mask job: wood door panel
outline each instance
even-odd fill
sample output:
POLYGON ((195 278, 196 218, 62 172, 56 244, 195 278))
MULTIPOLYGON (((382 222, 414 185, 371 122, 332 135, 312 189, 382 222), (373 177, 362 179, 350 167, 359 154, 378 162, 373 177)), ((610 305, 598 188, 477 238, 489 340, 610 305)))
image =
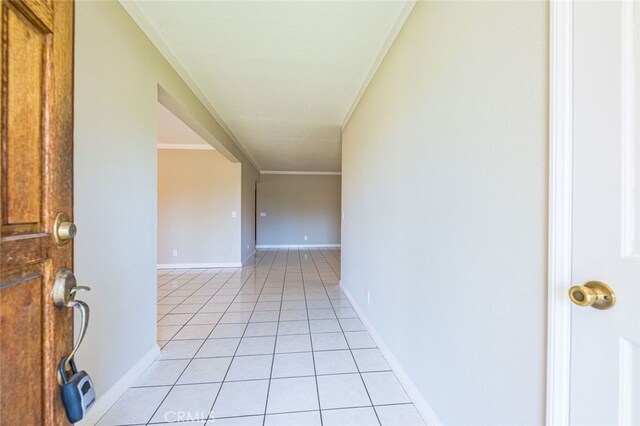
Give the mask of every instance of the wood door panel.
POLYGON ((32 232, 38 230, 41 220, 42 194, 43 107, 43 76, 48 64, 43 60, 45 51, 45 35, 15 9, 10 7, 3 7, 4 31, 7 40, 2 46, 3 56, 11 59, 6 64, 6 79, 3 83, 3 100, 11 113, 7 118, 6 135, 3 146, 3 175, 6 180, 3 190, 6 194, 3 223, 3 235, 15 233, 5 225, 34 225, 29 227, 23 227, 20 232, 32 232))
POLYGON ((0 280, 0 408, 0 424, 41 425, 63 425, 68 424, 60 399, 57 375, 59 360, 70 352, 72 344, 72 313, 70 309, 56 307, 50 299, 54 276, 60 268, 73 269, 72 243, 58 246, 52 237, 54 219, 60 211, 72 218, 73 122, 73 2, 66 0, 2 0, 1 18, 0 68, 2 72, 0 108, 0 280))
MULTIPOLYGON (((44 389, 42 370, 42 357, 24 356, 28 354, 42 354, 42 278, 39 273, 25 275, 21 281, 11 283, 0 288, 0 305, 4 306, 0 313, 0 332, 2 336, 12 335, 16 333, 26 337, 19 339, 9 339, 3 338, 0 342, 0 353, 16 355, 9 357, 3 357, 0 372, 0 385, 3 390, 0 394, 0 405, 3 409, 2 414, 2 424, 25 424, 25 413, 20 408, 25 407, 42 407, 43 392, 34 392, 34 389, 44 389), (11 392, 3 391, 10 388, 11 392)), ((29 410, 29 424, 42 424, 42 410, 29 410)))

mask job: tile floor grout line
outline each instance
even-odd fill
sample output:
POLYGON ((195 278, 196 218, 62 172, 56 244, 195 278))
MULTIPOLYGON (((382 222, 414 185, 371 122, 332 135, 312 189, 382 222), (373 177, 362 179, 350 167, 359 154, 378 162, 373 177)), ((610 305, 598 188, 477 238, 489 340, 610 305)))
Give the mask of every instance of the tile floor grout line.
MULTIPOLYGON (((194 355, 189 361, 185 367, 179 375, 165 396, 152 414, 147 422, 148 425, 152 420, 153 418, 156 414, 164 402, 171 392, 175 387, 177 383, 180 379, 184 373, 191 364, 195 358, 195 356, 199 350, 201 350, 203 345, 208 339, 208 337, 215 328, 219 322, 219 320, 204 340, 194 355)), ((217 294, 231 279, 235 274, 236 273, 234 273, 229 276, 229 277, 222 286, 218 289, 216 291, 201 308, 200 307, 196 313, 199 313, 202 308, 214 298, 217 294)), ((245 282, 238 291, 236 295, 229 304, 230 307, 231 305, 237 296, 242 288, 250 278, 255 272, 255 267, 254 269, 245 282)), ((172 338, 176 336, 186 325, 186 324, 181 327, 181 329, 177 331, 172 338)), ((240 272, 241 275, 242 273, 242 268, 235 272, 240 272)), ((219 390, 218 388, 218 394, 220 390, 222 386, 221 385, 219 390)), ((221 272, 222 272, 222 270, 216 274, 217 275, 221 272)), ((172 339, 168 340, 171 341, 172 339)))
POLYGON ((266 395, 264 412, 262 425, 265 425, 266 421, 270 390, 271 390, 271 382, 273 373, 273 369, 275 361, 276 350, 278 338, 279 326, 280 322, 280 318, 282 314, 282 307, 286 277, 288 262, 289 254, 289 250, 287 249, 286 253, 284 274, 282 281, 282 289, 280 295, 280 308, 281 308, 278 312, 278 319, 276 327, 276 334, 274 342, 269 379, 267 390, 267 395, 266 395))
MULTIPOLYGON (((247 329, 249 323, 247 323, 240 339, 229 364, 226 371, 220 386, 211 406, 209 413, 214 413, 214 422, 215 420, 215 413, 214 408, 218 398, 222 390, 227 376, 231 368, 234 359, 239 349, 247 329)), ((255 312, 255 308, 263 291, 267 281, 269 275, 272 269, 277 257, 277 249, 276 254, 271 261, 268 271, 263 282, 262 283, 258 297, 251 312, 251 316, 255 312)), ((257 263, 254 268, 253 274, 256 274, 257 279, 257 267, 260 262, 257 263)), ((244 286, 244 284, 238 292, 239 295, 244 286)), ((266 252, 264 256, 261 257, 260 261, 266 256, 266 252)), ((210 419, 208 418, 206 422, 208 423, 210 419)), ((229 306, 234 302, 232 301, 229 306)))
POLYGON ((317 370, 315 359, 314 350, 313 340, 309 312, 308 302, 306 296, 306 286, 304 270, 302 266, 302 262, 301 257, 300 250, 298 250, 298 257, 301 269, 303 287, 303 291, 305 296, 305 304, 307 315, 307 323, 309 330, 309 338, 311 347, 313 367, 314 369, 314 378, 316 386, 317 397, 318 403, 318 409, 320 418, 320 422, 321 426, 324 424, 320 395, 317 370))
MULTIPOLYGON (((351 346, 347 342, 348 349, 360 378, 361 381, 366 392, 370 402, 379 425, 382 424, 378 415, 374 407, 373 401, 370 394, 363 377, 352 350, 351 346)), ((344 330, 335 310, 335 307, 332 302, 321 274, 317 267, 315 260, 312 255, 313 262, 319 275, 326 294, 330 301, 331 307, 336 317, 336 321, 341 330, 344 336, 344 330)), ((321 254, 324 260, 324 256, 320 253, 321 254)), ((345 339, 346 341, 346 334, 345 339)))

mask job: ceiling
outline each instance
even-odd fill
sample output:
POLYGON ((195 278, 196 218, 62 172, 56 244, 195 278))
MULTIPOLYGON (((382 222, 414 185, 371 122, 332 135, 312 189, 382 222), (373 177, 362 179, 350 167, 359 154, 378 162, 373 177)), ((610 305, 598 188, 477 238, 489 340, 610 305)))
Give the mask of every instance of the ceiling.
POLYGON ((135 3, 137 14, 132 14, 138 21, 145 20, 146 30, 152 29, 154 42, 162 44, 206 100, 261 170, 286 171, 341 171, 341 126, 406 16, 407 2, 397 1, 140 1, 135 3))
POLYGON ((164 106, 158 102, 157 118, 158 117, 157 141, 158 145, 167 146, 183 145, 186 147, 196 147, 209 148, 214 149, 205 140, 164 106))

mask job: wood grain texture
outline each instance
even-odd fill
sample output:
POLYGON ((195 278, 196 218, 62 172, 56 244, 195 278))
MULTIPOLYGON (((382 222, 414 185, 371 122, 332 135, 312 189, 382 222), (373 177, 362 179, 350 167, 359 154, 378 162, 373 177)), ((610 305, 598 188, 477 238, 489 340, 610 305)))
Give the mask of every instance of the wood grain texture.
POLYGON ((72 314, 68 308, 56 308, 51 299, 53 277, 60 268, 72 269, 72 244, 57 246, 51 234, 57 212, 65 212, 72 218, 73 78, 73 1, 2 0, 0 67, 2 71, 0 109, 1 130, 0 172, 0 300, 2 343, 0 347, 0 362, 2 366, 0 396, 0 424, 41 425, 68 425, 60 399, 57 372, 59 360, 71 351, 72 339, 72 314), (19 368, 20 374, 11 374, 19 368))

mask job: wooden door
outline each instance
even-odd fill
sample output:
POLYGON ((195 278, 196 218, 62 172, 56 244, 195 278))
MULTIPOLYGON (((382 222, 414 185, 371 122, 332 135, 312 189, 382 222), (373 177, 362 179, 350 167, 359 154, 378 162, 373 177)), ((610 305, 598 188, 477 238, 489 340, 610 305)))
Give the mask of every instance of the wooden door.
POLYGON ((60 359, 71 350, 72 342, 72 316, 69 309, 55 307, 51 298, 51 289, 56 271, 64 267, 72 270, 72 244, 57 245, 52 235, 52 227, 57 214, 63 212, 72 216, 73 124, 73 3, 69 1, 36 0, 12 1, 2 0, 0 69, 2 77, 0 111, 1 122, 0 175, 1 234, 0 249, 0 425, 50 425, 67 424, 57 381, 57 367, 60 359))
MULTIPOLYGON (((570 423, 577 425, 640 425, 640 2, 621 1, 583 2, 575 1, 573 8, 574 66, 573 181, 573 240, 572 279, 574 285, 597 280, 606 282, 615 293, 615 304, 609 309, 601 310, 579 304, 572 305, 571 319, 572 325, 570 384, 570 423)), ((580 289, 573 296, 573 303, 587 301, 580 289)))

